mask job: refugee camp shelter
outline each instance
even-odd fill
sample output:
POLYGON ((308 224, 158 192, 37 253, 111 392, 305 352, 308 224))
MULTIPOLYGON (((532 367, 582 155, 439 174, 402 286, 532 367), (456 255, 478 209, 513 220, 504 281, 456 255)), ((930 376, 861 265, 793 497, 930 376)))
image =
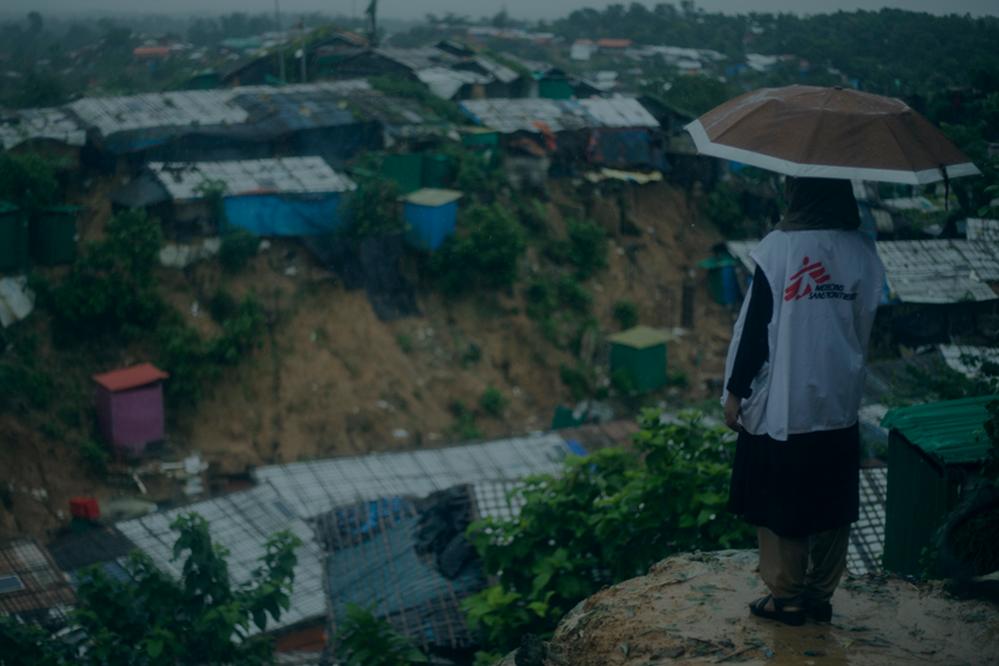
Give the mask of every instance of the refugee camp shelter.
MULTIPOLYGON (((117 523, 114 527, 170 576, 180 577, 182 561, 174 558, 173 547, 178 534, 169 527, 179 516, 195 512, 206 520, 214 543, 227 549, 229 571, 234 587, 250 583, 262 557, 266 554, 266 539, 276 533, 286 529, 303 541, 296 551, 295 579, 289 607, 276 622, 269 618, 265 631, 269 633, 301 631, 314 636, 313 625, 323 623, 326 610, 320 549, 314 540, 312 530, 294 511, 293 507, 278 494, 271 485, 264 483, 250 489, 117 523)), ((253 623, 248 631, 251 636, 260 631, 253 623)), ((323 646, 315 646, 317 652, 323 646)))
POLYGON ((30 241, 31 257, 36 264, 48 266, 72 263, 75 257, 78 237, 76 222, 81 209, 77 206, 65 205, 45 208, 30 224, 30 241))
POLYGON ((460 604, 464 599, 485 587, 485 578, 476 554, 465 537, 465 529, 476 516, 470 486, 457 486, 420 499, 397 496, 340 507, 320 516, 316 522, 317 535, 326 550, 332 626, 343 623, 351 603, 370 610, 376 617, 385 619, 425 650, 434 648, 461 649, 475 645, 460 604))
POLYGON ((889 443, 889 465, 884 557, 885 568, 898 573, 918 575, 924 570, 923 552, 935 550, 935 533, 962 498, 962 494, 976 475, 978 466, 987 457, 990 445, 983 426, 988 417, 985 406, 999 396, 978 397, 909 406, 892 410, 885 416, 882 425, 890 430, 889 443))
POLYGON ((422 188, 403 197, 404 207, 404 218, 409 227, 407 234, 408 241, 416 247, 432 251, 440 247, 447 238, 454 233, 457 221, 458 201, 462 197, 462 192, 446 189, 422 188))
POLYGON ((318 156, 270 159, 185 163, 150 163, 149 170, 174 203, 173 223, 184 228, 210 227, 214 214, 205 187, 217 186, 222 189, 225 221, 230 226, 244 229, 259 236, 303 236, 331 233, 343 224, 342 208, 344 195, 357 187, 347 176, 335 171, 318 156))
POLYGON ((610 345, 610 368, 612 375, 622 373, 638 391, 645 392, 655 390, 665 385, 667 380, 667 343, 670 337, 663 331, 640 325, 609 337, 610 345))
POLYGON ((72 587, 44 547, 32 539, 20 539, 0 544, 0 617, 12 617, 28 623, 41 625, 52 630, 64 624, 75 598, 72 587))
POLYGON ((86 144, 86 130, 82 123, 64 108, 39 108, 0 112, 0 148, 6 151, 35 153, 59 159, 66 168, 73 169, 78 166, 81 148, 86 144))
POLYGON ((103 437, 118 453, 128 456, 142 456, 147 444, 163 440, 165 432, 165 421, 162 383, 169 375, 151 364, 144 363, 134 366, 94 375, 93 379, 96 384, 95 397, 99 426, 103 437))
POLYGON ((22 272, 29 266, 29 226, 27 216, 17 207, 12 204, 0 201, 0 273, 7 273, 22 272))

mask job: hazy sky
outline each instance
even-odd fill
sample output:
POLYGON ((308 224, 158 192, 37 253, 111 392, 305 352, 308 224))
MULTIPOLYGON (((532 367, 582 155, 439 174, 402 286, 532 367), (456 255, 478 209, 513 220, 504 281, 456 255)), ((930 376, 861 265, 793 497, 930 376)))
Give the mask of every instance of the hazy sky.
MULTIPOLYGON (((91 12, 124 11, 132 13, 192 13, 242 11, 246 12, 273 11, 274 0, 0 0, 0 13, 25 13, 35 8, 44 13, 66 12, 78 14, 91 12)), ((696 5, 710 11, 721 11, 734 13, 750 11, 793 11, 802 13, 892 7, 935 13, 970 13, 974 15, 999 15, 999 0, 883 0, 879 2, 860 2, 849 0, 696 0, 696 5)), ((560 17, 579 7, 601 7, 612 3, 586 0, 380 0, 380 12, 383 16, 408 19, 421 18, 428 12, 442 14, 449 11, 475 17, 493 14, 504 6, 513 17, 534 19, 560 17)), ((369 0, 280 0, 281 10, 291 12, 321 10, 329 13, 360 14, 369 0)), ((658 2, 648 0, 642 3, 651 6, 658 2)))

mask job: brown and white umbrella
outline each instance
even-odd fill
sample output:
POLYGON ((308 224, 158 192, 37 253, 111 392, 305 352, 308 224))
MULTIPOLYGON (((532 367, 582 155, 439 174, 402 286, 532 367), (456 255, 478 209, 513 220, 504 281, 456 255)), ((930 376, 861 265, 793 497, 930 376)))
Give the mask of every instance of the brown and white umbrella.
POLYGON ((743 163, 791 176, 892 182, 916 185, 980 173, 973 163, 931 123, 900 100, 847 89, 795 85, 787 87, 756 90, 732 99, 706 113, 686 127, 700 153, 743 163))

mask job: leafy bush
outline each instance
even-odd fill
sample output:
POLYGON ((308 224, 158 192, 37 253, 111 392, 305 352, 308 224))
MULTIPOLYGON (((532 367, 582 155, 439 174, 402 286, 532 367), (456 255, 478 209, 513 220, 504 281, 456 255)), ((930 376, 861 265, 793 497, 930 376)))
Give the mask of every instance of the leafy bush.
POLYGON ((425 664, 430 662, 405 636, 398 633, 387 621, 375 618, 371 612, 355 604, 350 604, 347 608, 346 617, 339 627, 336 636, 338 644, 336 652, 339 662, 347 666, 406 666, 412 664, 425 664))
POLYGON ((605 449, 587 457, 570 459, 561 477, 537 476, 514 493, 525 502, 518 517, 505 520, 487 519, 474 522, 467 531, 488 573, 497 577, 497 584, 469 598, 464 605, 470 624, 479 631, 488 647, 506 650, 516 647, 522 634, 549 632, 569 609, 604 586, 644 573, 650 565, 673 553, 701 549, 745 547, 752 544, 752 529, 724 510, 733 448, 724 429, 705 427, 696 413, 684 413, 680 423, 662 423, 659 413, 649 409, 640 416, 641 429, 635 436, 635 450, 605 449))
POLYGON ((221 236, 218 258, 220 264, 224 271, 235 274, 243 270, 251 258, 256 255, 260 244, 260 239, 250 232, 241 228, 228 228, 221 236))
POLYGON ((549 258, 559 263, 569 263, 575 267, 577 276, 581 279, 586 279, 607 265, 607 236, 603 228, 595 222, 588 220, 577 220, 569 219, 567 223, 567 232, 568 236, 566 240, 554 241, 547 246, 546 253, 549 258))
POLYGON ((401 333, 396 335, 396 341, 401 351, 408 354, 412 352, 414 348, 414 345, 411 336, 401 333))
POLYGON ((105 240, 90 245, 77 259, 66 278, 54 286, 38 283, 39 298, 52 312, 55 337, 61 341, 81 341, 104 335, 134 336, 139 330, 148 330, 156 323, 165 307, 156 292, 152 271, 157 262, 162 236, 158 220, 148 218, 141 211, 127 211, 112 217, 107 226, 105 240))
POLYGON ((448 238, 431 258, 430 267, 442 290, 449 295, 456 295, 468 290, 483 288, 490 289, 509 287, 516 281, 518 262, 526 247, 523 231, 511 213, 500 205, 474 205, 462 213, 457 234, 448 238))
POLYGON ((205 519, 196 514, 184 514, 170 525, 180 533, 173 547, 174 557, 182 562, 180 577, 165 574, 147 555, 133 552, 126 566, 129 575, 120 579, 108 577, 98 566, 83 573, 76 590, 77 602, 69 630, 75 638, 73 644, 16 627, 16 621, 0 617, 0 643, 5 657, 16 654, 16 663, 52 666, 123 664, 144 664, 152 666, 199 663, 260 665, 273 663, 273 643, 263 630, 289 610, 296 562, 295 550, 302 542, 288 531, 270 536, 251 581, 237 587, 230 581, 226 549, 212 542, 205 519), (253 626, 260 632, 248 637, 253 626))
POLYGON ((559 303, 563 306, 572 310, 578 313, 585 313, 589 311, 592 298, 588 292, 571 276, 566 275, 560 277, 556 283, 556 291, 559 303))
POLYGON ((731 239, 745 238, 746 234, 746 222, 740 201, 739 195, 735 188, 725 183, 719 183, 709 194, 705 203, 704 211, 707 216, 715 225, 724 237, 731 239))
POLYGON ((451 427, 452 434, 462 440, 472 440, 481 438, 482 434, 475 422, 475 415, 471 410, 467 408, 463 402, 456 400, 450 404, 450 410, 455 419, 451 427))
POLYGON ((343 232, 347 237, 358 238, 396 234, 406 230, 406 225, 399 212, 397 201, 399 194, 397 185, 389 179, 373 176, 358 176, 357 188, 349 195, 346 207, 348 223, 343 232))
POLYGON ((581 369, 565 365, 560 366, 560 377, 563 384, 569 388, 574 400, 581 400, 592 394, 593 384, 588 373, 581 369))
POLYGON ((41 208, 59 203, 59 188, 54 165, 49 161, 34 154, 18 155, 5 152, 0 154, 0 199, 14 204, 31 214, 41 208))
POLYGON ((107 473, 107 464, 110 457, 107 448, 99 442, 87 438, 80 445, 80 456, 84 467, 88 474, 96 478, 100 479, 105 477, 107 473))
POLYGON ((225 182, 220 180, 209 180, 204 181, 194 188, 196 193, 202 197, 209 208, 212 227, 218 231, 226 230, 228 220, 224 204, 224 197, 227 190, 227 186, 225 182))
POLYGON ((158 364, 172 375, 165 388, 167 397, 181 404, 194 404, 203 396, 205 388, 217 378, 221 367, 234 364, 259 343, 264 330, 264 317, 261 307, 252 296, 248 296, 221 322, 222 330, 221 334, 210 340, 203 339, 196 330, 188 326, 175 314, 164 321, 157 331, 158 364))
POLYGON ((489 160, 489 155, 485 153, 472 151, 459 144, 448 143, 442 147, 441 152, 449 157, 453 165, 454 184, 457 189, 470 194, 481 201, 491 201, 495 196, 504 178, 494 163, 489 160))
POLYGON ((480 397, 479 404, 480 408, 487 414, 495 418, 501 418, 508 401, 499 390, 494 387, 488 387, 480 397))
POLYGON ((469 121, 455 104, 436 96, 422 83, 395 76, 387 75, 383 76, 372 77, 368 80, 372 87, 388 96, 417 100, 424 107, 428 108, 441 118, 450 122, 460 124, 465 124, 469 121))
POLYGON ((34 358, 11 354, 11 359, 0 361, 0 410, 23 408, 43 409, 50 404, 54 389, 52 378, 37 368, 34 358))
POLYGON ((613 315, 621 330, 627 330, 637 325, 638 321, 638 312, 637 307, 632 301, 622 300, 615 303, 613 307, 613 315))

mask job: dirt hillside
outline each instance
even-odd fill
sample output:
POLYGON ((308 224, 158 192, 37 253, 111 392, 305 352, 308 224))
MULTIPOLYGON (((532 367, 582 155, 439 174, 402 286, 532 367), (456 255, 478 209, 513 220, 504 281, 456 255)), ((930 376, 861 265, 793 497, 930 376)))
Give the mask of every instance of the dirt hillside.
MULTIPOLYGON (((640 324, 672 329, 681 325, 681 290, 686 275, 720 238, 713 227, 700 221, 684 192, 665 184, 634 186, 618 192, 583 191, 565 182, 552 184, 546 209, 550 234, 564 233, 564 216, 586 216, 599 222, 609 234, 608 266, 581 284, 591 294, 598 335, 590 342, 586 360, 552 343, 525 311, 524 284, 545 267, 536 247, 529 248, 517 287, 507 293, 480 294, 449 301, 427 285, 418 285, 419 316, 391 322, 379 321, 363 291, 349 291, 295 240, 274 240, 238 276, 225 275, 213 260, 183 270, 157 268, 162 295, 202 334, 218 331, 208 312, 207 299, 220 288, 236 297, 252 293, 267 313, 268 325, 263 345, 224 373, 195 408, 170 409, 166 458, 199 451, 218 472, 240 473, 255 465, 396 448, 411 448, 460 441, 470 436, 452 409, 457 400, 474 412, 477 434, 487 438, 549 428, 555 405, 574 403, 560 376, 560 366, 606 368, 605 336, 619 330, 612 311, 616 301, 629 300, 637 306, 640 324), (490 386, 500 391, 508 403, 500 418, 478 410, 479 396, 490 386)), ((0 480, 7 483, 0 497, 0 534, 44 534, 64 523, 68 497, 89 493, 103 499, 136 493, 134 484, 97 482, 82 472, 79 453, 43 424, 44 416, 0 415, 0 480)), ((670 342, 669 370, 686 374, 688 388, 672 388, 644 400, 676 404, 713 399, 733 318, 731 311, 710 301, 703 271, 695 271, 695 327, 670 342)), ((147 360, 140 350, 92 350, 94 358, 80 358, 86 369, 49 369, 73 384, 61 387, 87 396, 89 371, 147 360)), ((47 336, 44 311, 18 325, 34 327, 44 352, 47 336)), ((101 214, 93 213, 83 226, 84 238, 99 235, 101 214)), ((639 405, 613 402, 617 418, 632 416, 639 405)), ((85 429, 94 416, 84 404, 76 421, 85 429)), ((184 500, 170 488, 162 499, 184 500)))

